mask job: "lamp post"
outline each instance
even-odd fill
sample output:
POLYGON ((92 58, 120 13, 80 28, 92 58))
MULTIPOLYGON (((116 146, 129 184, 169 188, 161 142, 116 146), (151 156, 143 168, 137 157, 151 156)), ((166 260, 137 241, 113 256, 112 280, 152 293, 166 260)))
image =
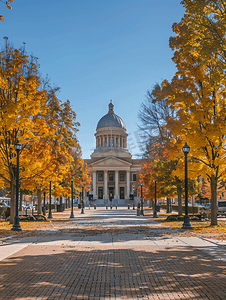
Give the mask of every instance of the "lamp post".
POLYGON ((143 210, 143 190, 142 192, 143 183, 141 183, 141 210, 140 215, 144 215, 143 210))
POLYGON ((83 194, 84 185, 82 185, 82 194, 81 195, 82 201, 81 214, 84 214, 84 207, 83 194))
POLYGON ((22 145, 21 145, 18 140, 17 143, 15 145, 15 149, 17 153, 17 165, 16 182, 16 199, 14 223, 13 227, 10 229, 16 231, 20 231, 22 230, 19 223, 18 207, 19 193, 19 158, 20 152, 22 148, 22 145))
POLYGON ((71 180, 71 214, 70 218, 74 218, 73 209, 73 177, 71 180))
POLYGON ((52 218, 51 205, 51 182, 50 180, 50 184, 49 197, 49 211, 48 218, 52 218))
POLYGON ((155 203, 153 217, 156 218, 157 218, 157 183, 156 179, 154 179, 155 185, 155 203))
POLYGON ((46 213, 45 203, 46 197, 46 192, 44 192, 44 197, 43 210, 43 214, 45 217, 46 213))
POLYGON ((192 229, 189 218, 188 211, 188 185, 187 168, 187 154, 189 153, 190 147, 189 147, 186 142, 182 149, 183 153, 184 151, 185 159, 185 211, 184 222, 182 228, 183 229, 192 229))

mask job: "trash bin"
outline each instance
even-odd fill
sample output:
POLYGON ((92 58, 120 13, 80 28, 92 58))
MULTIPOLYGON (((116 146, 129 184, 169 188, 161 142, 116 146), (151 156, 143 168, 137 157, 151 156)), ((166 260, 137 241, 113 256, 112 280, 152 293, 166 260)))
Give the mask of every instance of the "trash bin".
POLYGON ((61 212, 61 209, 60 204, 57 204, 57 212, 61 212))
POLYGON ((137 216, 140 216, 140 208, 137 208, 137 216))
POLYGON ((117 210, 117 204, 115 205, 116 207, 117 210))
POLYGON ((128 204, 128 209, 130 209, 130 204, 128 204))
POLYGON ((106 209, 108 209, 108 205, 106 205, 106 209))
POLYGON ((81 203, 78 203, 78 209, 81 209, 81 203))
POLYGON ((96 204, 94 204, 94 209, 96 209, 96 204))
POLYGON ((159 212, 160 212, 161 205, 159 204, 157 204, 156 207, 156 211, 159 212))

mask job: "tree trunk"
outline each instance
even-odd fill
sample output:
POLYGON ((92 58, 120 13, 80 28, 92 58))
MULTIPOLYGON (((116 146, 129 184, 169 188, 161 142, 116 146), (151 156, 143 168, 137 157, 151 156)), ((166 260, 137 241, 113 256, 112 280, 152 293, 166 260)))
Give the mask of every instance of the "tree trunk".
POLYGON ((16 186, 14 180, 12 180, 10 185, 11 193, 11 198, 10 213, 10 224, 13 224, 14 223, 15 211, 15 196, 16 186))
POLYGON ((38 189, 37 192, 38 206, 37 214, 40 215, 42 212, 42 208, 41 201, 42 203, 41 194, 41 189, 38 189))
POLYGON ((177 190, 178 200, 178 215, 182 215, 182 208, 181 193, 181 186, 177 186, 177 190))
POLYGON ((20 190, 20 198, 19 207, 19 211, 22 211, 22 204, 23 192, 24 191, 20 190))
POLYGON ((211 225, 217 225, 217 177, 215 175, 211 175, 211 225))
POLYGON ((170 201, 171 203, 171 198, 168 198, 167 196, 167 213, 171 213, 171 208, 170 201))

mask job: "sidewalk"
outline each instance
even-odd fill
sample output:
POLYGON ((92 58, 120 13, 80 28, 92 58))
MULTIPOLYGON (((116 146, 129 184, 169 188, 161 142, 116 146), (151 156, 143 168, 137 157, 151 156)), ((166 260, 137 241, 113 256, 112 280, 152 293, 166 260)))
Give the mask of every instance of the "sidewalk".
POLYGON ((19 240, 14 239, 5 239, 0 247, 0 274, 1 278, 0 299, 154 299, 226 299, 225 287, 226 283, 226 244, 218 241, 203 239, 196 236, 186 237, 169 235, 170 229, 150 221, 147 217, 137 217, 135 211, 122 209, 117 210, 86 210, 84 216, 76 212, 74 221, 68 222, 67 227, 61 229, 56 223, 51 230, 38 234, 34 237, 25 237, 19 240))

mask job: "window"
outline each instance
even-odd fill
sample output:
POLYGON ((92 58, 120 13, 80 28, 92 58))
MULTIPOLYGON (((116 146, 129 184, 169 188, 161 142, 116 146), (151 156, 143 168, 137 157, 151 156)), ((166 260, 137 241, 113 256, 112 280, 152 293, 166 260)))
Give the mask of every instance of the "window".
POLYGON ((132 181, 136 182, 136 174, 132 174, 132 181))
POLYGON ((118 137, 116 137, 116 147, 118 147, 118 137))
POLYGON ((120 137, 120 149, 122 146, 122 139, 120 137))
POLYGON ((101 136, 101 146, 103 146, 103 138, 101 136))
POLYGON ((113 173, 109 173, 109 182, 113 182, 114 180, 114 174, 113 173))
POLYGON ((123 138, 123 148, 125 148, 125 140, 123 138))
POLYGON ((125 174, 120 174, 120 181, 125 181, 125 174))
POLYGON ((105 148, 107 145, 107 137, 105 137, 105 148))
POLYGON ((103 173, 98 173, 98 181, 103 181, 103 173))

